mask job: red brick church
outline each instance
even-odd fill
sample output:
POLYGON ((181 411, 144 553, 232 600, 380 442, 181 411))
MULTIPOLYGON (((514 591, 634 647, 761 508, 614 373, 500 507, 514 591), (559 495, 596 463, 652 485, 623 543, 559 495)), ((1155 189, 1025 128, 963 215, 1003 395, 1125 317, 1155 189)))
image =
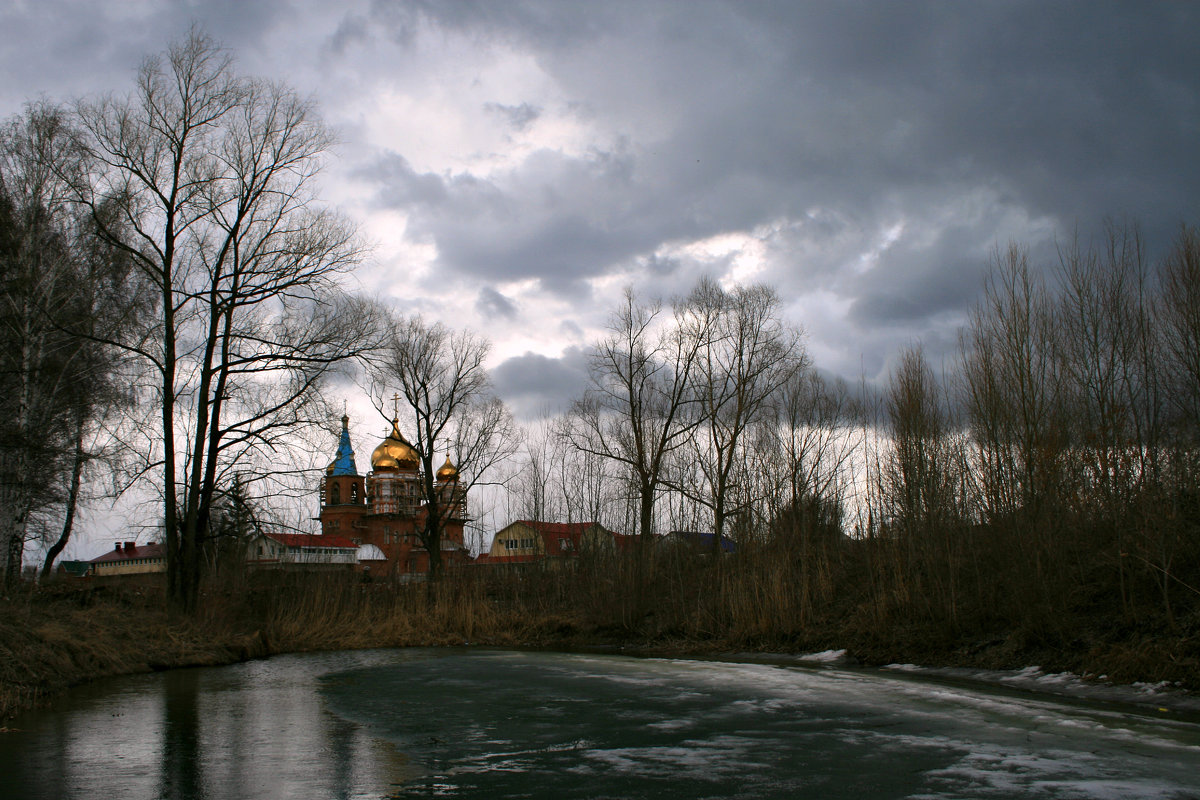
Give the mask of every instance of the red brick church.
MULTIPOLYGON (((423 477, 418 453, 399 431, 397 419, 393 419, 391 431, 371 454, 371 470, 364 476, 358 473, 348 429, 349 417, 343 416, 341 434, 337 452, 320 484, 320 520, 322 534, 347 538, 357 546, 375 545, 384 558, 369 563, 372 577, 398 577, 428 573, 429 555, 419 538, 431 509, 424 501, 423 477)), ((464 545, 464 524, 467 512, 466 491, 459 486, 459 472, 447 456, 445 463, 435 473, 434 480, 439 498, 438 510, 445 518, 441 544, 442 563, 447 566, 467 560, 469 554, 464 545)))

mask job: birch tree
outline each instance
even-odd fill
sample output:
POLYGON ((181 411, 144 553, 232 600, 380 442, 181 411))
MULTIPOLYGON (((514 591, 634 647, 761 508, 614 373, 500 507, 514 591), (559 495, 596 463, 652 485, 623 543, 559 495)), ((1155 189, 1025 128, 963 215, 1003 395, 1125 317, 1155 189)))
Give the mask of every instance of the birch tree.
POLYGON ((56 536, 45 559, 44 575, 70 539, 86 466, 107 454, 105 430, 126 404, 117 379, 121 359, 97 337, 119 337, 128 316, 138 308, 136 282, 131 282, 128 262, 95 236, 94 228, 71 202, 71 177, 80 168, 80 155, 73 141, 69 113, 47 102, 38 102, 8 123, 0 134, 0 367, 4 388, 0 400, 0 534, 4 555, 0 574, 10 580, 20 572, 25 545, 35 533, 56 536))

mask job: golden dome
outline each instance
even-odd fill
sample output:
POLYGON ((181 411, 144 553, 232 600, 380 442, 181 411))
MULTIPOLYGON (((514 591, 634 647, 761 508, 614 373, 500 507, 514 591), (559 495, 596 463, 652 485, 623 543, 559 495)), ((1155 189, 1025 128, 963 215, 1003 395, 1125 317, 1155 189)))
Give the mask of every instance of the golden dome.
POLYGON ((373 452, 371 458, 371 463, 373 471, 380 471, 404 469, 417 469, 419 465, 419 457, 412 445, 405 440, 398 430, 398 419, 393 419, 392 431, 373 452))
POLYGON ((452 463, 448 454, 442 467, 437 470, 436 477, 439 482, 444 482, 458 479, 458 469, 452 463))

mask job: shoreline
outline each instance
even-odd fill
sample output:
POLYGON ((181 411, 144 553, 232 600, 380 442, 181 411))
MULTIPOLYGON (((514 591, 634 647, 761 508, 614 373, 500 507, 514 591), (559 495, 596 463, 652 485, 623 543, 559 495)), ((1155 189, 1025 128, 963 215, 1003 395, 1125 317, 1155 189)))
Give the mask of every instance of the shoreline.
MULTIPOLYGON (((298 583, 282 587, 241 587, 213 593, 221 599, 193 619, 173 619, 165 609, 160 588, 152 585, 49 585, 0 601, 0 732, 14 715, 47 703, 72 687, 109 677, 199 666, 221 666, 288 653, 404 647, 466 646, 609 653, 639 656, 821 666, 811 656, 840 652, 840 666, 896 669, 930 677, 1011 685, 1011 676, 1036 664, 1041 676, 1069 676, 1081 685, 1104 687, 1166 686, 1197 704, 1180 711, 1200 712, 1200 669, 1191 654, 1196 645, 1192 638, 1142 634, 1134 638, 1080 639, 1070 648, 1034 643, 1020 631, 979 639, 931 641, 928 631, 915 630, 907 639, 893 631, 884 637, 828 622, 800 634, 683 636, 597 622, 581 613, 530 613, 524 608, 498 608, 494 600, 452 598, 430 604, 424 589, 369 594, 352 585, 298 583), (972 678, 971 671, 1006 673, 993 679, 972 678)), ((1057 694, 1052 686, 1023 685, 1021 689, 1057 694)))

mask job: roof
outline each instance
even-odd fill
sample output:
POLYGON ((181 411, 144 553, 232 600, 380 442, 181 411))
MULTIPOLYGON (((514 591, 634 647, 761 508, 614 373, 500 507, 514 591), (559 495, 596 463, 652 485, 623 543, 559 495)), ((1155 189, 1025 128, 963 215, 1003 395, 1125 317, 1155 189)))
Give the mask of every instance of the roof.
POLYGON ((349 475, 354 476, 358 475, 348 429, 348 416, 343 416, 342 421, 343 425, 335 458, 331 466, 330 475, 339 476, 349 475))
MULTIPOLYGON (((667 534, 667 540, 674 540, 691 544, 699 550, 711 551, 714 546, 715 533, 711 532, 683 531, 673 531, 667 534)), ((732 553, 736 551, 736 542, 722 534, 720 546, 722 551, 726 553, 732 553)))
POLYGON ((543 535, 579 535, 593 527, 602 527, 597 522, 565 523, 555 523, 526 520, 517 520, 509 525, 523 525, 543 535))
MULTIPOLYGON (((624 549, 629 545, 631 538, 608 530, 598 523, 593 521, 577 523, 556 523, 527 520, 516 520, 504 529, 519 525, 530 529, 541 536, 543 543, 545 557, 575 556, 579 553, 584 533, 595 530, 608 535, 619 549, 624 549)), ((543 554, 534 555, 526 554, 509 556, 491 555, 489 560, 496 562, 508 562, 530 560, 543 557, 543 554)))
POLYGON ((313 547, 339 548, 357 550, 357 546, 347 538, 335 535, 324 535, 277 533, 263 533, 264 536, 290 548, 313 547))
POLYGON ((96 558, 92 559, 90 563, 110 563, 150 558, 166 558, 166 545, 153 543, 144 545, 136 545, 136 543, 126 543, 123 548, 112 550, 96 558))
MULTIPOLYGON (((521 525, 529 528, 540 535, 543 541, 544 555, 548 557, 558 557, 578 554, 584 532, 597 528, 603 531, 603 527, 594 522, 572 523, 553 523, 525 520, 519 520, 506 527, 521 525)), ((530 560, 541 556, 523 555, 525 556, 495 556, 494 561, 530 560)))

